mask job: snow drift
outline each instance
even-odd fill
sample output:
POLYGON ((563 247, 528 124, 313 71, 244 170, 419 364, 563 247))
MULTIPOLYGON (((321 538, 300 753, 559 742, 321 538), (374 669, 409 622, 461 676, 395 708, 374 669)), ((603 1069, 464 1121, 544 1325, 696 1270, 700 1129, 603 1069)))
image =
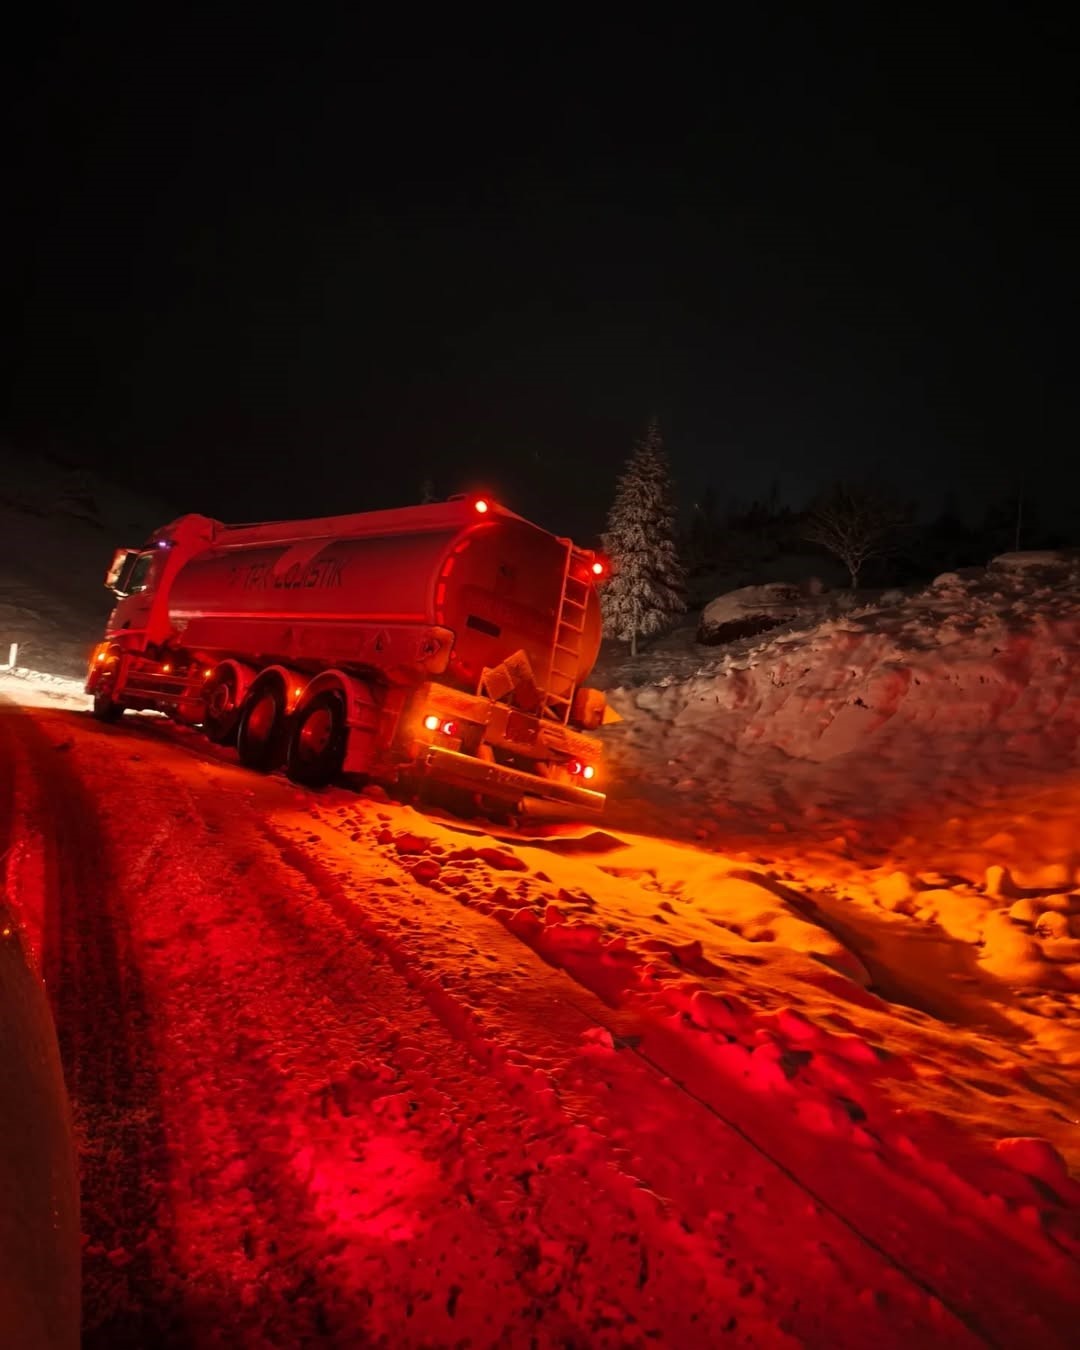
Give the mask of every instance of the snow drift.
POLYGON ((941 575, 926 590, 888 605, 871 606, 778 636, 712 663, 686 682, 612 692, 611 701, 631 725, 623 739, 613 734, 611 752, 618 759, 628 744, 637 753, 662 736, 667 759, 678 763, 693 756, 701 779, 724 767, 733 754, 770 746, 795 761, 836 761, 853 753, 887 755, 894 768, 902 758, 915 771, 910 780, 918 792, 929 774, 978 764, 997 775, 1007 760, 1061 765, 1075 762, 1080 711, 1080 557, 1070 554, 1003 555, 987 568, 941 575))
POLYGON ((707 839, 722 847, 771 834, 770 849, 801 850, 804 870, 808 836, 823 859, 817 884, 832 886, 845 874, 846 893, 972 948, 979 972, 1025 992, 1023 1014, 1047 1019, 1035 1035, 1054 1041, 1055 1054, 1074 1062, 1080 1054, 1076 1011, 1038 1002, 1037 989, 1071 1000, 1080 985, 1080 860, 1074 825, 1080 790, 1076 777, 1080 731, 1080 556, 1062 553, 1004 555, 985 568, 942 575, 923 591, 771 638, 714 662, 686 681, 614 691, 609 697, 626 721, 608 733, 613 823, 640 823, 647 810, 650 828, 707 839))

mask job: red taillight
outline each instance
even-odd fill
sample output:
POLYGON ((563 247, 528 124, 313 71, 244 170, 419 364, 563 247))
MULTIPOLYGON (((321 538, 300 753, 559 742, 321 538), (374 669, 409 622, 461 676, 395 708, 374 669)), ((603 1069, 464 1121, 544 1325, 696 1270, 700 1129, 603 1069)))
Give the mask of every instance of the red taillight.
POLYGON ((478 513, 483 514, 488 512, 489 508, 489 503, 484 498, 479 498, 474 502, 475 509, 478 513))
POLYGON ((603 575, 605 570, 603 563, 599 561, 595 561, 592 565, 592 571, 595 576, 599 577, 603 575))
POLYGON ((440 725, 440 719, 435 714, 430 714, 425 717, 423 723, 424 728, 429 731, 435 731, 439 729, 440 725))
POLYGON ((575 777, 580 777, 586 780, 590 780, 595 777, 596 770, 594 766, 588 765, 576 760, 570 762, 567 766, 568 772, 575 777))
POLYGON ((457 725, 452 721, 448 720, 442 723, 441 730, 443 734, 449 737, 454 737, 457 733, 457 725))

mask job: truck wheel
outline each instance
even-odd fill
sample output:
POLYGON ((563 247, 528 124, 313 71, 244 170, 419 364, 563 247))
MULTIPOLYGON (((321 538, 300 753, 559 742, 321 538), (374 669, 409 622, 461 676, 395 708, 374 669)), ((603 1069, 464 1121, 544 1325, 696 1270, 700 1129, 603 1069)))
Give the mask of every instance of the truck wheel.
POLYGON ((114 701, 108 692, 94 694, 92 714, 97 720, 107 723, 116 722, 125 712, 125 706, 114 701))
POLYGON ((262 773, 271 772, 282 763, 286 718, 284 691, 278 683, 273 681, 264 684, 252 691, 242 707, 237 736, 237 746, 241 762, 247 767, 262 773))
POLYGON ((205 709, 202 721, 203 732, 214 744, 227 745, 235 742, 241 712, 236 705, 236 692, 235 679, 231 673, 227 672, 212 679, 204 694, 205 709))
POLYGON ((344 764, 347 736, 344 705, 340 696, 332 691, 325 691, 312 699, 294 719, 287 754, 287 774, 293 781, 311 787, 323 787, 339 775, 344 764))

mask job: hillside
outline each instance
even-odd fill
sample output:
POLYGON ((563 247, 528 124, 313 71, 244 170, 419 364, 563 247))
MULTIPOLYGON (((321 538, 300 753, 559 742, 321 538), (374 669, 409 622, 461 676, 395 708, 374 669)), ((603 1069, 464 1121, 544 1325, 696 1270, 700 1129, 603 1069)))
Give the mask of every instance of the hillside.
POLYGON ((112 600, 101 584, 115 547, 140 543, 153 529, 179 513, 164 503, 109 482, 93 473, 5 448, 0 451, 0 660, 6 660, 9 643, 19 643, 18 664, 54 674, 77 677, 83 673, 90 648, 98 638, 112 600))

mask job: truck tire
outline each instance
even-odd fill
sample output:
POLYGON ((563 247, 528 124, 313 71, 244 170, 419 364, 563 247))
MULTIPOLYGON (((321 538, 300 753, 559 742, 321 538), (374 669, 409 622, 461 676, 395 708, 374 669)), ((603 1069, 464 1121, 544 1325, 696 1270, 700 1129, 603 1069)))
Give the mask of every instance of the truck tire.
POLYGON ((289 739, 286 763, 288 777, 295 782, 311 787, 324 787, 340 774, 344 763, 348 731, 343 700, 338 693, 328 690, 315 696, 294 718, 289 739))
POLYGON ((94 694, 92 714, 97 720, 107 723, 116 722, 125 712, 125 706, 113 700, 108 692, 94 694))
POLYGON ((236 680, 230 671, 212 678, 204 693, 205 710, 202 722, 203 732, 212 743, 226 745, 235 743, 241 713, 236 703, 236 680))
POLYGON ((283 760, 286 731, 286 708, 284 691, 278 682, 270 681, 255 687, 247 697, 241 710, 237 737, 237 746, 241 762, 247 767, 262 773, 268 773, 279 767, 283 760))

